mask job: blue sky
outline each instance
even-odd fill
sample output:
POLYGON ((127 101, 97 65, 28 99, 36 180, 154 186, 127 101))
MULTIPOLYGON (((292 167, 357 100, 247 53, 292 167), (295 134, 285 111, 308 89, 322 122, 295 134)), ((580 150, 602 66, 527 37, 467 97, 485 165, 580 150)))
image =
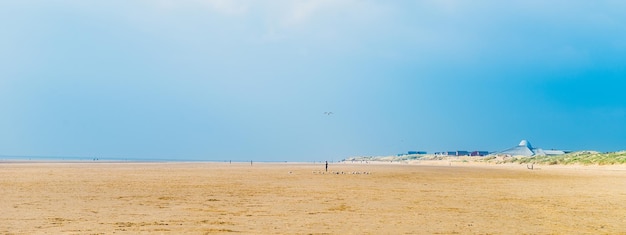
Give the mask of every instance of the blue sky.
POLYGON ((0 134, 0 155, 65 156, 223 160, 335 160, 358 155, 388 155, 413 150, 439 151, 450 150, 503 150, 527 138, 536 147, 581 150, 613 151, 626 149, 626 12, 625 1, 476 1, 276 0, 270 1, 240 0, 30 1, 0 1, 0 134))

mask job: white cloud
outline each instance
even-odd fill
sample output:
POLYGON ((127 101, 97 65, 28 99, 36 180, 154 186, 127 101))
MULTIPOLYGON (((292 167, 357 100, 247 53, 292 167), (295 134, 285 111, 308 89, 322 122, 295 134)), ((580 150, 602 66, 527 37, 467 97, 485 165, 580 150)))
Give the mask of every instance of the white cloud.
POLYGON ((251 1, 243 0, 153 0, 147 0, 143 2, 147 5, 154 6, 164 10, 170 10, 178 8, 193 8, 191 9, 200 8, 204 8, 214 12, 224 15, 233 16, 240 16, 244 15, 248 13, 251 1))
POLYGON ((320 0, 302 0, 298 1, 292 2, 290 7, 283 12, 282 21, 282 25, 287 27, 294 26, 305 23, 320 14, 327 10, 339 8, 343 8, 346 9, 350 7, 350 5, 355 3, 354 1, 320 0))
POLYGON ((175 8, 179 7, 187 8, 206 7, 212 11, 217 12, 223 15, 233 17, 263 17, 259 19, 269 23, 274 27, 281 27, 285 28, 294 27, 313 22, 321 18, 330 12, 335 14, 342 13, 351 13, 365 17, 370 13, 374 13, 376 8, 381 5, 365 0, 275 0, 269 1, 247 0, 191 0, 187 1, 167 0, 160 0, 158 1, 145 1, 149 4, 156 4, 160 7, 165 8, 175 8))
POLYGON ((459 1, 453 0, 422 0, 417 2, 419 3, 417 4, 425 4, 422 6, 424 6, 431 9, 438 9, 446 13, 451 14, 455 13, 463 8, 462 7, 461 4, 464 3, 459 1))
POLYGON ((207 4, 214 10, 223 14, 228 15, 244 15, 248 13, 251 1, 241 0, 197 0, 199 2, 207 4))

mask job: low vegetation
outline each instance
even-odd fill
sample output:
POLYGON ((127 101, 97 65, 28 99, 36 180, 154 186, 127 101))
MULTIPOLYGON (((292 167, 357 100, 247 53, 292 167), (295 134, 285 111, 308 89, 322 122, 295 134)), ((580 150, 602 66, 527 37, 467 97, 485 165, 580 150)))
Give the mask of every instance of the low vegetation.
POLYGON ((582 151, 578 152, 574 152, 562 155, 554 156, 513 157, 507 156, 490 156, 483 159, 482 161, 488 162, 503 163, 538 164, 553 165, 605 165, 626 164, 626 151, 602 153, 593 151, 582 151))
POLYGON ((433 155, 413 155, 391 156, 372 156, 352 157, 343 160, 346 161, 390 161, 394 162, 399 161, 426 160, 449 160, 454 162, 458 161, 463 162, 485 162, 499 164, 509 163, 530 164, 555 165, 613 165, 626 164, 626 151, 612 152, 602 153, 594 151, 580 151, 556 156, 535 156, 531 157, 498 155, 491 155, 483 157, 453 157, 433 155))

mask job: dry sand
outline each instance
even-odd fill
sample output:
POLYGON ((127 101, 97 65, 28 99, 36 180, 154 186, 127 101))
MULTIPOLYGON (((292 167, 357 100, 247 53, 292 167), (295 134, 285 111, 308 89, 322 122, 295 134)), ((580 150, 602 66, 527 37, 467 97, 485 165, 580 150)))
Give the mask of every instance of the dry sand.
POLYGON ((622 168, 567 167, 563 168, 542 167, 538 170, 527 170, 524 165, 492 166, 481 165, 375 164, 358 164, 340 163, 330 164, 329 171, 343 171, 344 174, 316 174, 324 168, 323 164, 310 164, 191 163, 20 163, 0 162, 0 234, 223 234, 230 233, 253 234, 626 234, 626 170, 622 168), (371 174, 348 174, 355 171, 367 172, 371 174))

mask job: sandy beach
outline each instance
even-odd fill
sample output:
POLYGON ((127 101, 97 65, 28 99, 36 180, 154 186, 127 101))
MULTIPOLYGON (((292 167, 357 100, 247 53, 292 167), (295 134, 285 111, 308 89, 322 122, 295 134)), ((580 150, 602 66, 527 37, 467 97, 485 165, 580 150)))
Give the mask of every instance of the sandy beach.
POLYGON ((536 170, 528 170, 525 165, 515 165, 400 163, 377 164, 369 163, 331 163, 327 174, 322 163, 217 163, 60 163, 0 162, 0 234, 225 234, 229 233, 250 234, 626 234, 626 168, 536 166, 536 170))

